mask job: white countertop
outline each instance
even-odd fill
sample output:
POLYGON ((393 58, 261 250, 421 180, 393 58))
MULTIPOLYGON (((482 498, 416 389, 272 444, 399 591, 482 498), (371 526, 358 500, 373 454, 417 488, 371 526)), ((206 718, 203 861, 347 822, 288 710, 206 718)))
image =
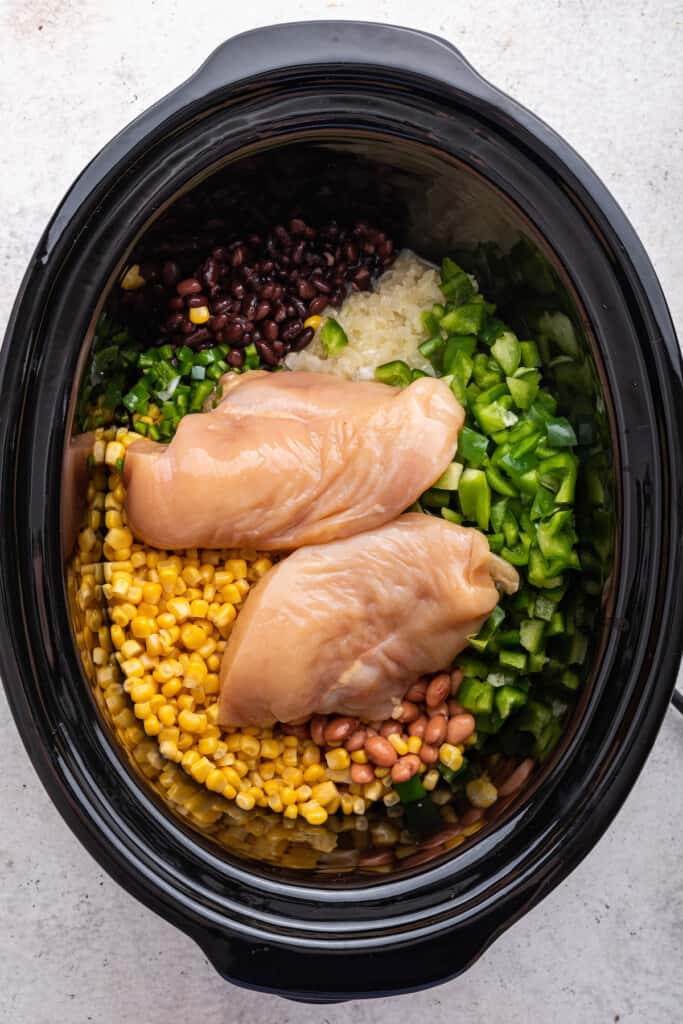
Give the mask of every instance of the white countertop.
MULTIPOLYGON (((644 771, 613 826, 568 880, 497 942, 465 976, 440 988, 402 998, 329 1007, 301 1006, 234 988, 221 980, 193 943, 119 889, 75 840, 43 792, 0 695, 0 822, 0 1019, 7 1024, 162 1024, 175 1020, 293 1024, 388 1024, 399 1016, 443 1024, 462 1019, 509 1024, 672 1024, 682 1019, 683 963, 683 721, 670 711, 644 771)), ((555 127, 590 163, 616 195, 648 249, 683 335, 683 248, 681 241, 683 178, 683 5, 677 0, 604 0, 590 5, 583 0, 461 0, 296 2, 286 6, 267 0, 243 6, 219 0, 188 5, 169 0, 114 5, 106 0, 5 0, 0 3, 0 86, 3 132, 0 160, 1 257, 5 286, 0 297, 0 329, 4 326, 25 266, 44 225, 62 194, 89 158, 124 124, 189 74, 226 37, 259 24, 310 18, 357 18, 410 25, 446 36, 460 47, 476 68, 555 127)))

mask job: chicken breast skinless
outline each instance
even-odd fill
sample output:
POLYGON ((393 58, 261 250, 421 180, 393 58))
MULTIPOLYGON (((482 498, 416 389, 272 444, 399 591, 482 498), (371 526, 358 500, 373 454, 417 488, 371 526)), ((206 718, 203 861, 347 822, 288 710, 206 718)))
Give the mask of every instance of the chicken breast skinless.
POLYGON ((269 551, 287 550, 346 537, 390 521, 412 504, 442 473, 453 458, 465 413, 444 381, 422 377, 403 390, 379 383, 351 381, 321 373, 257 371, 223 377, 224 397, 212 412, 186 415, 168 446, 145 440, 136 441, 127 450, 124 473, 128 524, 137 538, 162 549, 244 547, 269 551))
POLYGON ((500 600, 496 582, 512 593, 519 586, 516 570, 490 552, 486 537, 478 531, 420 513, 402 515, 392 523, 363 534, 319 546, 303 547, 270 569, 253 588, 231 634, 221 663, 219 721, 223 725, 268 727, 276 722, 296 723, 315 713, 351 715, 371 720, 386 718, 414 681, 423 674, 447 668, 500 600))

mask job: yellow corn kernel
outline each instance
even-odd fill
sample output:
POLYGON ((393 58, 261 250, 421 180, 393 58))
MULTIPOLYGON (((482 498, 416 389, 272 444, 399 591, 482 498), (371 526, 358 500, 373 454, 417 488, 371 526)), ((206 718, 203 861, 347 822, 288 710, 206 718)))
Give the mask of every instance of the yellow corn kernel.
POLYGON ((298 808, 296 804, 292 804, 285 807, 284 812, 284 817, 291 819, 296 819, 298 815, 298 808))
POLYGON ((153 713, 145 718, 143 723, 145 732, 149 736, 157 736, 163 727, 156 714, 153 713))
POLYGON ((239 588, 233 583, 229 583, 221 588, 220 593, 224 600, 225 601, 231 604, 238 604, 242 602, 242 594, 239 588))
POLYGON ((156 628, 155 624, 151 619, 140 616, 136 616, 131 622, 130 626, 133 637, 140 639, 146 639, 154 633, 156 628))
MULTIPOLYGON (((111 467, 115 467, 119 459, 122 459, 125 455, 125 448, 120 442, 114 441, 109 441, 106 446, 105 455, 105 463, 111 467)), ((114 547, 122 547, 127 545, 117 545, 113 544, 114 547)))
POLYGON ((296 789, 296 795, 298 803, 305 802, 311 799, 312 795, 312 788, 304 783, 303 785, 299 785, 296 789))
POLYGON ((284 805, 278 791, 275 791, 267 796, 267 803, 271 810, 277 813, 282 813, 284 809, 284 805))
POLYGON ((207 615, 209 606, 207 601, 202 599, 193 599, 190 604, 190 617, 195 618, 205 619, 207 615))
POLYGON ((147 582, 143 584, 143 601, 152 605, 158 605, 162 594, 162 588, 160 584, 152 582, 147 582))
POLYGON ((328 819, 328 813, 325 808, 318 806, 311 806, 311 801, 307 804, 301 806, 307 808, 301 813, 309 825, 321 825, 328 819))
POLYGON ((423 787, 428 791, 433 791, 438 783, 440 778, 439 771, 432 769, 427 772, 422 780, 423 787))
POLYGON ((326 752, 325 757, 326 762, 329 769, 336 771, 342 770, 348 768, 350 763, 350 756, 348 751, 343 748, 336 748, 326 752))
POLYGON ((284 805, 289 806, 296 803, 296 792, 292 787, 285 785, 280 790, 280 796, 284 805))
POLYGON ((112 641, 115 648, 120 649, 123 645, 125 641, 125 633, 121 626, 116 623, 111 626, 110 632, 112 641))
POLYGON ((290 766, 292 767, 287 767, 283 770, 282 775, 283 780, 290 786, 297 788, 304 782, 303 773, 300 768, 290 766))
POLYGON ((134 703, 140 703, 150 701, 155 694, 155 689, 152 683, 143 681, 144 682, 138 682, 130 688, 130 696, 134 703))
POLYGON ((339 793, 335 784, 328 780, 312 787, 312 799, 321 805, 326 805, 332 802, 339 793))
POLYGON ((475 730, 466 740, 463 741, 463 747, 468 747, 476 744, 478 738, 475 730))
POLYGON ((401 757, 409 752, 409 748, 407 742, 397 734, 392 734, 387 737, 394 749, 401 757))
POLYGON ((301 763, 304 769, 316 764, 319 764, 321 760, 321 752, 319 748, 310 741, 306 741, 301 757, 301 763))
POLYGON ((263 557, 258 559, 251 564, 251 573, 255 578, 259 578, 272 567, 272 561, 268 558, 263 557))
POLYGON ((122 658, 125 660, 136 658, 143 653, 143 647, 137 640, 129 639, 124 642, 121 646, 120 651, 122 658))
POLYGON ((172 567, 163 567, 158 570, 158 578, 164 592, 168 594, 173 594, 175 590, 175 586, 178 578, 178 574, 176 569, 172 567))
POLYGON ((422 738, 418 736, 410 736, 407 741, 408 753, 418 754, 422 746, 422 738))
POLYGON ((235 585, 240 592, 243 598, 244 598, 249 591, 250 585, 246 578, 239 578, 235 580, 235 585))
POLYGON ((130 290, 137 290, 145 285, 145 279, 141 276, 139 264, 135 264, 128 268, 121 280, 121 288, 127 291, 130 290))
POLYGON ((274 759, 280 754, 281 750, 280 743, 275 739, 266 739, 261 742, 261 757, 265 759, 274 759))
POLYGON ((350 758, 352 762, 359 764, 364 764, 368 763, 368 759, 367 755, 363 749, 355 751, 351 753, 350 758))
POLYGON ((304 781, 309 784, 314 784, 326 778, 325 770, 322 765, 318 763, 315 763, 308 766, 304 771, 304 781))
POLYGON ((383 798, 383 804, 387 807, 392 807, 396 805, 400 802, 400 798, 398 793, 394 790, 391 790, 385 794, 383 798))
POLYGON ((122 662, 121 667, 122 671, 126 677, 142 677, 144 674, 144 667, 139 658, 132 658, 122 662))
POLYGON ((210 791, 222 794, 225 790, 228 784, 225 777, 220 769, 215 768, 210 770, 205 779, 204 784, 210 791))
POLYGON ((280 791, 281 785, 280 781, 276 779, 271 779, 265 781, 263 786, 264 790, 267 795, 271 795, 280 791))
POLYGON ((234 762, 234 767, 236 771, 240 777, 244 777, 248 772, 248 766, 243 760, 236 758, 234 762))
POLYGON ((133 542, 133 537, 131 531, 126 527, 116 527, 109 530, 105 536, 105 540, 113 550, 118 551, 122 549, 130 549, 133 542))
MULTIPOLYGON (((375 781, 368 783, 363 786, 363 795, 367 801, 372 802, 379 800, 383 796, 384 788, 381 781, 376 779, 375 781)), ((362 812, 354 812, 357 813, 364 813, 362 812)))
POLYGON ((239 792, 234 800, 237 806, 244 810, 249 811, 255 806, 255 799, 250 793, 244 792, 239 792))
POLYGON ((169 700, 176 696, 182 688, 182 682, 178 677, 174 677, 165 682, 161 689, 165 698, 169 700))
MULTIPOLYGON (((167 612, 173 615, 175 621, 172 625, 184 623, 190 617, 191 613, 191 605, 187 600, 181 597, 174 597, 167 601, 166 608, 167 612)), ((171 628, 169 626, 165 628, 171 628)))
POLYGON ((219 631, 224 629, 233 622, 237 614, 233 604, 229 603, 223 603, 220 607, 211 620, 218 627, 219 631))
POLYGON ((311 328, 315 331, 317 331, 321 325, 323 321, 322 317, 318 315, 312 315, 307 318, 304 322, 304 328, 311 328))
POLYGON ((243 559, 239 558, 237 559, 230 559, 226 561, 225 566, 226 571, 232 574, 234 580, 247 578, 248 569, 246 561, 243 559))
POLYGON ((353 806, 354 798, 349 792, 340 793, 340 804, 343 815, 349 815, 353 813, 353 806))
POLYGON ((213 767, 208 759, 204 757, 201 757, 191 766, 190 773, 195 780, 201 784, 203 784, 213 769, 213 767))
POLYGON ((176 709, 170 704, 164 703, 157 712, 157 714, 163 726, 168 727, 174 726, 176 721, 176 709))
POLYGON ((468 801, 476 808, 485 809, 491 806, 497 800, 498 794, 496 787, 490 781, 483 777, 471 781, 466 784, 465 790, 468 801))
POLYGON ((439 760, 447 767, 454 771, 458 771, 462 765, 463 759, 462 754, 458 747, 448 743, 443 743, 439 749, 439 760))
POLYGON ((207 736, 199 740, 197 748, 202 756, 213 756, 217 750, 218 744, 218 739, 213 736, 207 736))
POLYGON ((298 762, 298 751, 292 747, 284 751, 282 755, 282 761, 284 766, 297 766, 298 762))
POLYGON ((184 646, 188 649, 194 651, 201 647, 206 640, 206 635, 200 627, 194 624, 187 624, 182 627, 180 634, 180 638, 184 646))
POLYGON ((206 729, 207 723, 205 714, 197 714, 184 708, 178 715, 178 723, 181 729, 192 734, 200 734, 206 729))
POLYGON ((463 830, 463 836, 468 837, 474 834, 478 831, 483 827, 484 823, 483 821, 478 821, 469 826, 465 827, 463 830))
POLYGON ((252 759, 258 757, 261 747, 260 743, 255 737, 248 735, 242 735, 241 739, 240 748, 247 758, 252 759))
POLYGON ((189 309, 189 319, 194 324, 202 324, 207 322, 210 317, 210 312, 208 306, 200 306, 191 308, 189 309))
POLYGON ((376 778, 380 779, 384 779, 390 775, 390 768, 375 767, 375 774, 376 778))

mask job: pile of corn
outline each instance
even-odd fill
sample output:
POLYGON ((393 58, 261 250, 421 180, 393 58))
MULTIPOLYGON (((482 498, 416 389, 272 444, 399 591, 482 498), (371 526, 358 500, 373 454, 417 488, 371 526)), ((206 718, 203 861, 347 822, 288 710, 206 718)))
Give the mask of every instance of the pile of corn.
MULTIPOLYGON (((273 565, 270 558, 252 551, 193 550, 172 554, 136 543, 125 519, 125 492, 121 476, 126 447, 139 436, 124 429, 98 429, 94 435, 85 517, 71 569, 74 603, 84 625, 78 637, 86 670, 96 683, 100 703, 105 707, 123 742, 147 775, 162 787, 167 798, 205 827, 218 822, 228 806, 240 815, 259 807, 281 814, 289 824, 298 818, 310 826, 321 826, 334 814, 362 816, 375 801, 399 810, 389 768, 368 765, 370 781, 355 783, 348 778, 353 764, 368 764, 364 750, 348 751, 339 743, 320 748, 312 739, 285 734, 278 729, 226 728, 218 725, 219 670, 222 654, 234 623, 252 585, 273 565), (202 787, 188 786, 187 776, 202 787)), ((448 803, 450 793, 438 790, 439 772, 421 764, 422 783, 438 805, 448 803)), ((483 778, 479 782, 494 791, 478 807, 495 801, 495 789, 483 778)), ((407 742, 389 735, 399 755, 407 752, 395 746, 407 742)), ((421 740, 410 736, 406 750, 421 740)), ((461 747, 450 752, 461 761, 461 747)), ((451 808, 441 806, 445 822, 451 808)))

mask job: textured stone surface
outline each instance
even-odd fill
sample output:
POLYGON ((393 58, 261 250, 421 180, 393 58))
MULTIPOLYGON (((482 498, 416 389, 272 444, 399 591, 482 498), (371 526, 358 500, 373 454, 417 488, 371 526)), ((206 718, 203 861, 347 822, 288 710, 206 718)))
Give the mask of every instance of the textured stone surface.
MULTIPOLYGON (((64 825, 40 787, 0 697, 0 821, 0 1019, 8 1024, 157 1024, 190 1016, 207 1024, 253 1022, 360 1024, 416 1015, 440 1024, 459 1018, 516 1024, 580 1021, 584 1024, 672 1024, 680 1019, 683 900, 680 884, 683 802, 683 723, 670 712, 640 780, 612 828, 570 878, 538 907, 501 938, 463 978, 435 990, 395 1000, 324 1008, 302 1007, 226 986, 190 941, 134 901, 101 872, 64 825)), ((189 6, 172 0, 116 5, 100 0, 4 0, 0 5, 0 94, 2 98, 3 145, 0 149, 0 258, 5 286, 0 297, 0 323, 3 327, 24 267, 51 211, 81 167, 120 127, 191 72, 219 40, 244 29, 286 19, 353 17, 413 25, 451 38, 482 73, 538 113, 569 140, 608 183, 639 232, 657 268, 680 331, 683 327, 683 267, 680 208, 683 191, 683 5, 672 0, 587 2, 478 0, 406 2, 402 0, 348 0, 240 5, 215 0, 189 6)))

